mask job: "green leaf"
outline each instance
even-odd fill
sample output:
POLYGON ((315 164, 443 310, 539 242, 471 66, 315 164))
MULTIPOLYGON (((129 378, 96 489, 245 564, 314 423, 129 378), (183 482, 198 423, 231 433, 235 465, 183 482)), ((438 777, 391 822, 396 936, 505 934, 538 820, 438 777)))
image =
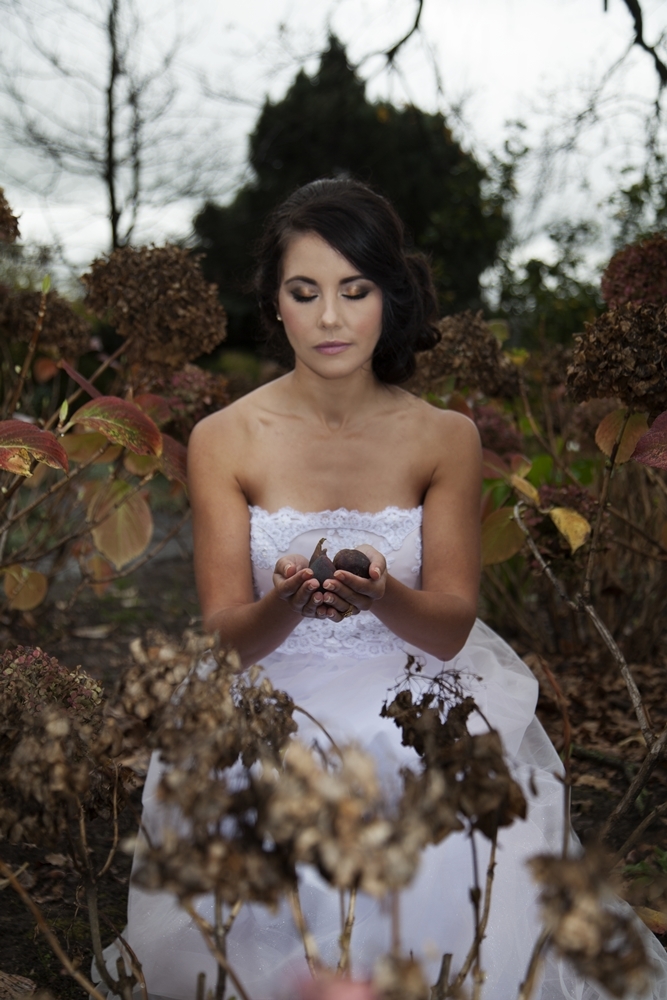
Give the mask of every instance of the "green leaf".
POLYGON ((59 421, 62 426, 66 420, 68 415, 69 409, 69 404, 66 398, 61 405, 59 411, 59 421))
POLYGON ((68 426, 79 424, 92 431, 98 431, 114 443, 125 447, 136 454, 160 456, 162 452, 162 437, 158 428, 151 418, 134 404, 114 396, 102 396, 92 400, 80 408, 72 417, 68 426))
POLYGON ((482 524, 481 534, 482 538, 482 565, 486 566, 504 562, 520 551, 524 543, 524 535, 513 516, 513 507, 503 507, 489 515, 482 524))
POLYGON ((51 285, 51 278, 48 274, 44 276, 41 285, 41 289, 42 293, 46 294, 50 291, 51 285))
POLYGON ((103 434, 98 432, 86 432, 82 433, 69 433, 61 439, 64 448, 70 460, 77 463, 82 464, 89 462, 93 457, 106 444, 106 448, 92 464, 106 464, 115 460, 122 451, 122 447, 118 445, 109 445, 107 437, 103 434))
POLYGON ((126 481, 116 480, 107 484, 94 494, 89 504, 87 514, 89 522, 94 522, 104 518, 101 523, 92 529, 93 540, 99 552, 109 560, 118 570, 142 554, 151 540, 153 529, 153 521, 150 508, 145 498, 139 493, 134 493, 129 499, 125 499, 131 492, 131 487, 126 481))
MULTIPOLYGON (((627 462, 632 456, 638 442, 648 431, 647 413, 635 413, 629 417, 618 448, 615 461, 617 465, 627 462)), ((624 424, 627 412, 626 408, 620 408, 608 414, 601 422, 596 430, 595 439, 597 445, 606 456, 611 456, 613 448, 624 424)))
POLYGON ((67 471, 69 467, 67 455, 59 439, 52 433, 27 422, 16 420, 0 421, 0 469, 24 476, 30 476, 32 462, 37 461, 54 468, 67 471))

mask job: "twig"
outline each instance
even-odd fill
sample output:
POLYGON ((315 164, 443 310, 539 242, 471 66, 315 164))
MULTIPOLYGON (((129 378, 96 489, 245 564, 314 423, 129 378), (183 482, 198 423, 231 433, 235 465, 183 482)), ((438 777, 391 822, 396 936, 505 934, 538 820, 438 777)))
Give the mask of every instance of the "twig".
POLYGON ((483 909, 481 919, 476 922, 475 938, 463 964, 456 978, 443 996, 457 997, 474 960, 479 962, 479 955, 481 944, 485 934, 489 916, 493 883, 496 863, 497 833, 497 827, 491 843, 491 848, 489 860, 487 867, 483 909))
POLYGON ((558 683, 546 662, 542 661, 542 668, 554 692, 558 706, 560 710, 563 723, 564 756, 563 761, 565 773, 563 799, 563 824, 562 847, 562 857, 566 859, 568 850, 570 832, 571 788, 572 783, 571 772, 571 729, 567 701, 558 683))
POLYGON ((396 55, 400 49, 419 28, 421 16, 423 10, 424 0, 417 0, 417 12, 413 24, 406 34, 389 49, 384 53, 388 63, 393 65, 396 55))
POLYGON ((659 549, 663 554, 667 555, 667 548, 657 539, 656 539, 648 532, 629 518, 622 512, 618 510, 612 505, 608 503, 607 510, 612 516, 624 523, 634 531, 643 537, 647 541, 659 549))
POLYGON ((544 928, 534 945, 529 962, 525 979, 521 984, 517 1000, 530 1000, 535 986, 544 951, 550 935, 546 928, 544 928))
POLYGON ((57 938, 49 926, 40 909, 17 879, 13 870, 0 858, 0 871, 8 880, 34 918, 39 929, 44 935, 56 956, 68 974, 95 1000, 107 1000, 90 980, 74 966, 66 953, 62 948, 57 938))
POLYGON ((293 918, 295 925, 301 936, 304 947, 305 956, 311 976, 316 980, 317 974, 317 968, 321 963, 315 939, 307 927, 301 906, 297 887, 289 892, 289 900, 293 918))
POLYGON ((443 954, 440 968, 438 978, 431 989, 430 1000, 445 1000, 447 995, 449 976, 452 958, 452 954, 443 954))
POLYGON ((307 717, 318 726, 331 743, 333 748, 342 759, 342 752, 333 738, 323 725, 323 724, 309 712, 300 706, 295 704, 294 711, 299 712, 307 717))
POLYGON ((8 404, 3 410, 3 419, 6 415, 11 419, 19 403, 24 383, 35 353, 39 337, 41 333, 46 312, 47 298, 47 292, 42 290, 37 319, 35 325, 24 361, 19 375, 18 380, 8 404))
POLYGON ((612 828, 629 810, 648 780, 650 775, 664 753, 667 745, 667 725, 649 749, 638 771, 622 799, 615 807, 608 817, 600 833, 600 841, 607 838, 612 828))
MULTIPOLYGON (((127 338, 120 347, 107 358, 96 370, 90 377, 89 381, 94 384, 97 379, 127 348, 131 342, 132 338, 127 338)), ((84 390, 78 387, 67 399, 68 407, 77 400, 84 390)), ((44 429, 49 429, 57 423, 59 415, 59 411, 57 409, 44 426, 44 429)))
POLYGON ((214 930, 210 923, 203 918, 190 903, 183 901, 181 904, 191 918, 199 928, 211 953, 219 964, 223 966, 241 996, 241 1000, 251 1000, 251 999, 227 959, 216 946, 213 937, 214 930))
POLYGON ((113 803, 113 841, 106 860, 103 866, 97 874, 97 878, 102 877, 108 870, 115 855, 119 840, 118 805, 118 788, 119 770, 118 766, 114 765, 114 780, 113 803))
POLYGON ((390 905, 391 909, 391 954, 397 957, 400 955, 401 949, 400 919, 400 905, 398 893, 395 890, 391 895, 390 905))
POLYGON ((574 601, 568 595, 564 587, 540 552, 521 516, 521 504, 517 503, 514 508, 514 518, 526 537, 526 542, 542 570, 548 578, 565 604, 574 611, 584 611, 594 625, 617 664, 624 679, 643 735, 647 746, 651 746, 656 739, 651 727, 635 680, 624 656, 609 630, 599 617, 592 605, 579 593, 574 601))
POLYGON ((355 912, 357 892, 357 886, 355 885, 350 892, 347 914, 340 944, 341 948, 341 952, 337 970, 337 975, 341 975, 349 972, 350 956, 350 947, 352 932, 355 916, 355 912))
POLYGON ((624 858, 627 852, 651 824, 653 821, 667 812, 667 801, 664 801, 650 812, 634 830, 614 856, 612 860, 612 867, 624 858))
POLYGON ((628 781, 632 782, 637 770, 637 765, 621 757, 598 750, 587 748, 573 742, 571 749, 572 756, 582 759, 614 767, 623 771, 628 781))
POLYGON ((617 433, 616 438, 609 457, 605 465, 602 487, 598 501, 598 508, 590 545, 583 583, 583 595, 585 602, 590 600, 593 567, 598 551, 602 522, 607 503, 612 475, 619 447, 632 412, 629 406, 626 410, 623 422, 617 433))

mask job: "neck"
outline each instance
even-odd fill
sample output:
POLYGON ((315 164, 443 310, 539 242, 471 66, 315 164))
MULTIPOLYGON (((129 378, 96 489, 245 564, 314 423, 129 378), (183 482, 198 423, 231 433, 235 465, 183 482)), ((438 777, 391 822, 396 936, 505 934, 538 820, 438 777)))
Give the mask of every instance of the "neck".
POLYGON ((365 415, 377 404, 378 399, 386 394, 388 388, 377 380, 370 369, 359 369, 347 376, 337 379, 324 379, 297 361, 295 368, 288 377, 290 381, 290 394, 293 401, 297 401, 307 410, 309 415, 332 431, 337 431, 364 419, 365 415))

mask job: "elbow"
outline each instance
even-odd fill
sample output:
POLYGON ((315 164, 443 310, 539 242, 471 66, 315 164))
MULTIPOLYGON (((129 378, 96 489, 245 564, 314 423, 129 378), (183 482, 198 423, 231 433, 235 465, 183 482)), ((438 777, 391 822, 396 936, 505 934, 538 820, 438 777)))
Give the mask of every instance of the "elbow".
POLYGON ((441 647, 436 655, 445 662, 453 659, 462 651, 465 646, 476 620, 476 607, 461 615, 459 620, 454 627, 450 627, 448 630, 441 647))

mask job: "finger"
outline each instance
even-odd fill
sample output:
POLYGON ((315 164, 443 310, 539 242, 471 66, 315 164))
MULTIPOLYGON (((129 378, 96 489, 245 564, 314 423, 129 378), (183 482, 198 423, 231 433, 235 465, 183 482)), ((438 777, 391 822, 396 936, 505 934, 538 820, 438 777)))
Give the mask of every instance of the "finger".
POLYGON ((350 601, 345 599, 340 593, 336 593, 328 590, 323 596, 322 604, 328 609, 332 609, 341 614, 345 613, 352 605, 350 601))
MULTIPOLYGON (((358 577, 345 571, 336 571, 333 581, 326 581, 327 588, 332 590, 357 607, 361 607, 362 599, 374 600, 377 595, 375 588, 376 581, 358 577), (332 582, 334 586, 329 586, 332 582)), ((366 602, 363 609, 367 609, 368 605, 366 602)))
POLYGON ((290 600, 291 606, 301 614, 308 604, 314 609, 321 603, 323 594, 318 593, 319 585, 316 580, 310 578, 305 580, 298 589, 290 600))
POLYGON ((282 599, 288 599, 294 596, 304 586, 309 585, 308 593, 309 591, 318 587, 317 581, 313 580, 312 576, 312 572, 306 569, 297 571, 290 577, 286 579, 278 580, 276 586, 282 599))
POLYGON ((306 558, 299 555, 289 555, 280 558, 275 565, 274 572, 284 577, 292 576, 296 572, 309 567, 306 558))

